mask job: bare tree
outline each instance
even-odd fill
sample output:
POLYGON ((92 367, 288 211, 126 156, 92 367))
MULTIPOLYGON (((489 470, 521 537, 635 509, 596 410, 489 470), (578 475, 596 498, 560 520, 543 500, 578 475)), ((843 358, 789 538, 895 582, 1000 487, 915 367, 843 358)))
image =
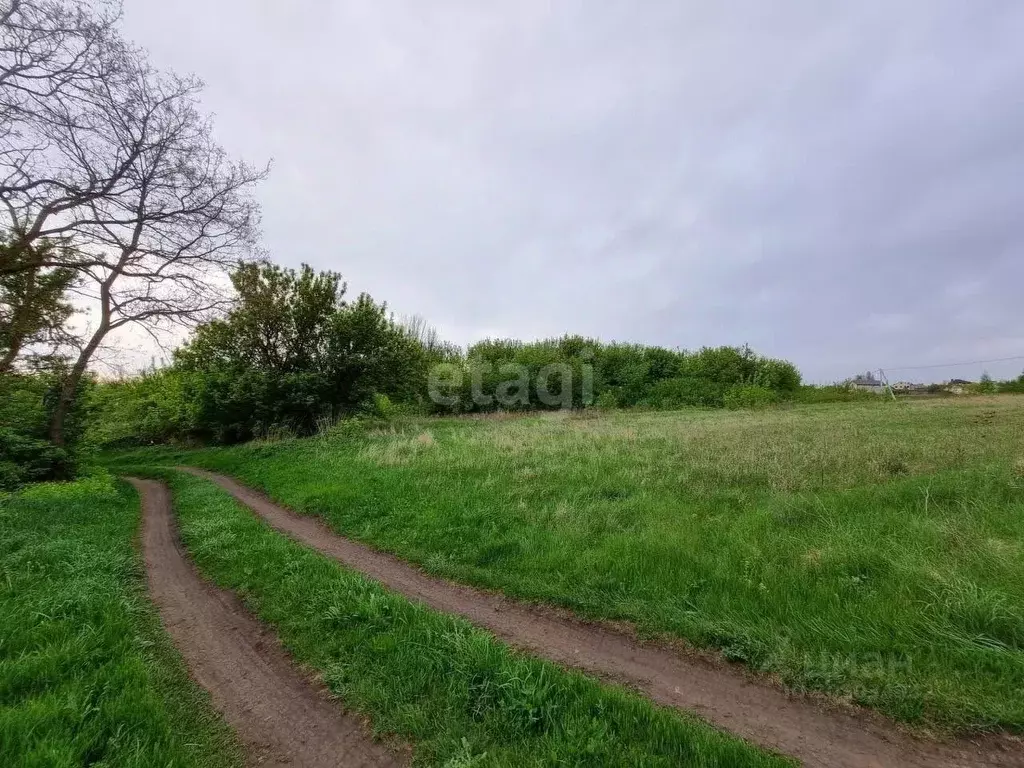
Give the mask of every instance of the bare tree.
POLYGON ((43 268, 68 266, 60 257, 76 255, 75 249, 32 249, 40 239, 61 240, 89 202, 114 190, 131 160, 114 147, 104 145, 104 137, 95 133, 93 122, 97 98, 103 99, 104 86, 126 78, 128 64, 141 56, 122 41, 114 28, 120 17, 120 6, 112 2, 87 3, 77 0, 0 0, 0 195, 7 218, 8 248, 0 257, 0 275, 43 268), (82 162, 85 154, 91 155, 90 162, 82 162), (70 135, 67 126, 76 127, 70 135))
POLYGON ((76 273, 80 291, 95 307, 94 324, 82 337, 52 415, 49 437, 58 445, 64 444, 64 423, 91 360, 111 332, 133 323, 153 335, 170 325, 200 323, 225 304, 223 269, 254 253, 257 246, 259 212, 251 192, 268 170, 232 161, 212 138, 210 122, 199 109, 198 98, 202 85, 197 79, 159 72, 149 66, 142 52, 122 42, 114 27, 120 8, 107 4, 97 10, 78 0, 15 0, 0 8, 0 200, 7 219, 9 257, 0 262, 0 274, 71 268, 76 273), (60 243, 60 248, 34 248, 40 241, 60 243))
POLYGON ((119 42, 115 27, 121 16, 120 4, 110 0, 87 3, 77 0, 7 0, 0 4, 0 87, 4 93, 0 100, 0 120, 15 120, 20 113, 31 113, 61 92, 68 94, 107 76, 113 60, 103 54, 104 50, 119 42))
MULTIPOLYGON (((117 183, 108 193, 91 198, 72 224, 62 224, 64 234, 74 240, 85 259, 77 266, 91 290, 98 309, 97 322, 69 373, 52 417, 50 437, 59 446, 63 441, 63 425, 89 361, 109 332, 133 323, 152 333, 171 324, 188 325, 204 321, 226 306, 225 281, 219 279, 227 267, 257 251, 259 212, 251 192, 268 170, 231 161, 212 138, 210 121, 197 109, 198 81, 156 72, 136 61, 128 77, 120 78, 115 87, 105 83, 90 129, 128 162, 117 183)), ((77 136, 78 126, 67 123, 64 128, 71 139, 77 136)), ((108 154, 99 158, 107 169, 108 154)))

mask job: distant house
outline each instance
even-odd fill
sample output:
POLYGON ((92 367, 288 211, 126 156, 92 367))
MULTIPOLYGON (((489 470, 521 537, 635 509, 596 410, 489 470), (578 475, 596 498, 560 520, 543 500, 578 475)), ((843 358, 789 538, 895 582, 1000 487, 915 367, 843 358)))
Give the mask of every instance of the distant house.
POLYGON ((973 383, 969 381, 961 379, 951 379, 945 386, 946 391, 952 394, 959 395, 966 393, 968 389, 973 383))
POLYGON ((885 391, 885 386, 882 381, 875 378, 872 372, 868 372, 863 375, 858 375, 847 381, 848 388, 864 391, 869 391, 881 394, 885 391))

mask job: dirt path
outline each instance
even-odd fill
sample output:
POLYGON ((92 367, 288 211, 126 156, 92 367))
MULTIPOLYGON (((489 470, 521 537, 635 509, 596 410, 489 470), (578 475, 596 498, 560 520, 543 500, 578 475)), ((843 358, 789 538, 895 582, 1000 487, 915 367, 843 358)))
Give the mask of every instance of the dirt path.
POLYGON ((762 746, 800 759, 805 765, 832 768, 887 768, 894 766, 937 768, 996 766, 1024 766, 1024 746, 1015 738, 989 738, 946 744, 921 741, 897 729, 892 723, 865 712, 833 709, 754 680, 732 668, 665 649, 642 645, 628 635, 520 604, 490 594, 437 579, 396 558, 339 536, 315 518, 297 515, 227 477, 192 468, 180 468, 216 483, 266 520, 273 527, 359 571, 395 591, 443 612, 460 615, 517 647, 547 659, 637 688, 658 703, 694 712, 716 726, 762 746))
POLYGON ((169 489, 155 481, 128 479, 141 494, 143 510, 142 542, 150 594, 171 637, 186 661, 192 676, 211 693, 214 705, 237 732, 246 749, 247 764, 254 766, 288 766, 292 768, 362 768, 372 766, 399 766, 405 762, 371 738, 366 725, 357 718, 343 714, 337 703, 330 700, 325 690, 305 679, 280 647, 275 636, 247 613, 233 594, 216 588, 199 577, 179 547, 173 519, 169 489))

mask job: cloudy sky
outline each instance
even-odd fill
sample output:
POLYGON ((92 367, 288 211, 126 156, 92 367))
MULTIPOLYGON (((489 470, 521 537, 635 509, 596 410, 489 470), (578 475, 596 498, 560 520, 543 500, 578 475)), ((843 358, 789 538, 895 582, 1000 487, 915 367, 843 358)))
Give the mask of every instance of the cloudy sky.
POLYGON ((274 158, 273 174, 261 191, 266 245, 275 261, 341 270, 353 291, 366 290, 401 314, 420 314, 460 344, 486 336, 541 337, 568 332, 687 348, 746 342, 761 352, 793 359, 811 381, 827 381, 885 365, 895 380, 1017 375, 1024 360, 914 371, 896 367, 1024 356, 1024 3, 1019 0, 872 0, 575 1, 357 0, 126 0, 126 35, 148 48, 155 64, 202 76, 220 140, 231 152, 254 162, 274 158))

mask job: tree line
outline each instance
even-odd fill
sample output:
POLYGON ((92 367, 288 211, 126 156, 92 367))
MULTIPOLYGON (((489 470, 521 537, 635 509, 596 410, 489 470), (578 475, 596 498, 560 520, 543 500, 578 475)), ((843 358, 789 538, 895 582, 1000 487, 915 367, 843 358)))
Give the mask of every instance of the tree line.
POLYGON ((136 377, 96 385, 91 400, 98 415, 97 440, 109 444, 187 441, 230 443, 274 435, 311 435, 351 415, 385 418, 402 411, 423 414, 455 414, 499 410, 532 410, 553 407, 539 400, 530 384, 545 367, 560 373, 591 369, 575 378, 559 407, 603 407, 756 406, 792 397, 800 385, 800 375, 791 363, 761 357, 748 348, 726 347, 687 352, 634 344, 609 344, 576 336, 533 342, 486 340, 464 349, 446 342, 421 320, 399 321, 366 293, 349 301, 340 275, 303 266, 299 271, 259 261, 238 266, 232 274, 236 303, 223 316, 200 325, 187 343, 175 351, 171 366, 136 377), (510 409, 493 396, 509 363, 526 379, 524 397, 510 409), (459 398, 434 397, 429 382, 441 369, 446 377, 457 372, 459 398), (588 375, 591 392, 583 392, 588 375))
POLYGON ((0 8, 0 384, 0 490, 35 480, 73 477, 91 449, 118 444, 181 441, 225 444, 278 434, 309 435, 354 415, 388 419, 396 413, 457 414, 559 407, 584 408, 758 407, 800 397, 805 392, 796 366, 740 346, 689 351, 571 336, 529 342, 491 338, 464 349, 446 342, 421 319, 398 321, 384 304, 364 293, 352 297, 338 272, 275 266, 261 250, 256 190, 269 168, 236 160, 213 139, 211 119, 200 108, 201 81, 153 68, 142 51, 120 36, 118 4, 77 0, 10 0, 0 8), (167 367, 119 381, 96 376, 95 365, 118 330, 133 325, 160 341, 167 331, 185 327, 190 333, 167 367))

